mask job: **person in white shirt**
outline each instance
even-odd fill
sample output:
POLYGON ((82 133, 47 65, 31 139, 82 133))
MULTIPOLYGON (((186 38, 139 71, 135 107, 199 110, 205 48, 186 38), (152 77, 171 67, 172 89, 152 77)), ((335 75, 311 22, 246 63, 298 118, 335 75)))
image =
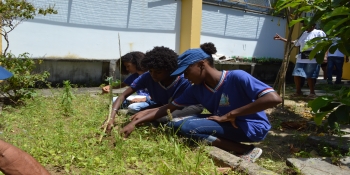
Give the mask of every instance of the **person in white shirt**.
MULTIPOLYGON (((301 90, 301 78, 303 77, 307 79, 308 86, 310 91, 308 96, 306 97, 311 98, 315 98, 316 96, 314 89, 315 87, 314 79, 318 78, 320 68, 320 64, 318 64, 315 58, 309 59, 308 55, 311 51, 314 48, 310 48, 310 49, 306 51, 302 51, 303 47, 305 46, 306 42, 314 38, 319 37, 325 37, 326 35, 323 31, 315 29, 315 23, 296 40, 291 42, 296 46, 300 46, 300 52, 297 56, 295 67, 292 74, 294 76, 294 80, 296 88, 296 92, 290 96, 293 97, 303 96, 303 94, 301 90)), ((285 42, 288 40, 284 38, 277 34, 274 37, 275 40, 281 40, 285 42)))
MULTIPOLYGON (((336 69, 336 77, 335 84, 341 84, 342 73, 343 69, 344 59, 344 54, 337 49, 334 53, 327 52, 327 80, 328 84, 333 84, 332 79, 333 71, 333 67, 337 68, 336 69)), ((331 47, 334 45, 336 45, 336 41, 334 41, 334 43, 331 47)))

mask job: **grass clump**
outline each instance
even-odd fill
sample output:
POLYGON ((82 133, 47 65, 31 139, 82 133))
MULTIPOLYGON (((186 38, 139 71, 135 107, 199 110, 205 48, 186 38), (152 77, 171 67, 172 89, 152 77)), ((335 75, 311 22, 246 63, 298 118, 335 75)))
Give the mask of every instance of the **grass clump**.
POLYGON ((61 94, 55 96, 49 97, 40 96, 26 100, 25 106, 5 106, 0 117, 0 131, 2 132, 0 138, 20 148, 33 156, 53 174, 219 174, 213 162, 207 155, 202 145, 197 145, 194 147, 189 146, 183 142, 175 135, 164 132, 163 128, 159 128, 155 129, 148 126, 138 127, 128 140, 123 140, 115 130, 111 137, 105 137, 100 144, 97 140, 102 133, 100 127, 108 112, 109 99, 102 95, 92 96, 90 94, 76 95, 74 101, 68 106, 75 111, 69 115, 63 115, 66 111, 65 106, 59 105, 61 101, 57 100, 61 94))

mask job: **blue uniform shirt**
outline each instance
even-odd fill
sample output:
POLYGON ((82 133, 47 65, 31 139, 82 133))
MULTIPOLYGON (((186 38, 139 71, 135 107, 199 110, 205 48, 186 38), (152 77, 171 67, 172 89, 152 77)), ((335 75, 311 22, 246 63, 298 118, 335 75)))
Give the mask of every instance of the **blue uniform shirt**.
MULTIPOLYGON (((201 104, 210 112, 214 115, 220 116, 224 115, 233 110, 253 102, 258 98, 270 92, 274 91, 273 89, 244 71, 240 70, 235 70, 231 71, 223 71, 221 78, 217 86, 213 89, 206 85, 207 84, 194 85, 189 88, 178 98, 177 98, 172 102, 175 106, 182 107, 195 104, 201 104)), ((256 113, 236 118, 236 123, 239 128, 241 128, 252 141, 259 141, 265 138, 266 135, 271 126, 264 111, 261 111, 256 113)))
MULTIPOLYGON (((132 82, 140 76, 138 73, 135 73, 127 77, 124 81, 124 83, 128 85, 129 87, 132 83, 132 82)), ((149 93, 147 89, 141 89, 136 91, 137 95, 140 95, 149 96, 149 93)))
POLYGON ((149 94, 152 99, 155 103, 163 105, 167 104, 182 94, 186 88, 191 86, 191 85, 188 80, 184 79, 183 75, 181 76, 177 76, 173 83, 167 87, 165 87, 159 82, 155 82, 152 78, 149 72, 146 72, 138 77, 131 85, 130 87, 134 89, 135 90, 144 89, 148 89, 149 94))

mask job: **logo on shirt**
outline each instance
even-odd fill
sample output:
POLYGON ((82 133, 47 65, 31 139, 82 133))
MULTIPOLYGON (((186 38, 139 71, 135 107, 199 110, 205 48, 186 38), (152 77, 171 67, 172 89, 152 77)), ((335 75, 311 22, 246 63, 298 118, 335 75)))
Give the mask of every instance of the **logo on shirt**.
POLYGON ((221 96, 219 106, 229 106, 230 105, 229 101, 229 97, 223 93, 221 96))

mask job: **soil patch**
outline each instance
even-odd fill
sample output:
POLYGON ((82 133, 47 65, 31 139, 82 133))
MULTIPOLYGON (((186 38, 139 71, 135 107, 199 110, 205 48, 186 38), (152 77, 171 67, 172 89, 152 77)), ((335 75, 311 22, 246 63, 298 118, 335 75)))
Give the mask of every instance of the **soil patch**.
POLYGON ((285 100, 284 107, 280 105, 274 108, 268 109, 266 111, 272 126, 272 128, 264 141, 257 144, 263 151, 262 157, 258 159, 257 163, 261 166, 267 169, 275 172, 279 174, 298 174, 294 169, 287 166, 286 162, 288 158, 299 158, 318 157, 321 151, 319 147, 308 142, 308 137, 311 135, 320 135, 321 130, 319 128, 309 124, 313 119, 312 115, 310 112, 310 108, 307 107, 307 99, 298 98, 300 99, 285 100))

